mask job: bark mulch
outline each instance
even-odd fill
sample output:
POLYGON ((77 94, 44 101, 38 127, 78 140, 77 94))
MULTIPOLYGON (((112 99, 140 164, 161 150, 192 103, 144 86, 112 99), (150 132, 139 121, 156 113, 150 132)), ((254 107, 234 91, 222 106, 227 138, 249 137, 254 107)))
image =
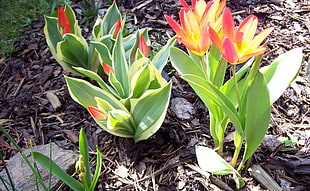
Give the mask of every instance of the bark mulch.
MULTIPOLYGON (((187 84, 181 80, 178 74, 171 71, 171 67, 167 66, 165 70, 169 73, 169 77, 173 82, 172 99, 179 98, 185 99, 193 108, 188 118, 178 118, 172 104, 168 109, 168 113, 161 129, 148 140, 134 144, 133 140, 117 137, 110 135, 99 128, 84 108, 70 98, 63 75, 72 75, 61 68, 52 57, 47 46, 43 32, 44 22, 41 17, 30 26, 24 29, 24 37, 18 44, 19 50, 10 56, 0 58, 0 123, 14 138, 22 148, 28 148, 30 139, 36 145, 47 144, 50 140, 63 148, 77 151, 79 128, 85 128, 91 149, 94 151, 98 144, 103 155, 103 169, 96 190, 230 190, 235 188, 231 178, 222 176, 205 176, 197 167, 197 162, 195 157, 194 146, 200 144, 212 147, 213 143, 210 136, 208 125, 208 112, 202 102, 187 84)), ((272 107, 272 118, 268 132, 269 138, 265 140, 254 156, 252 163, 261 165, 284 190, 306 190, 310 188, 310 86, 306 71, 309 62, 310 42, 310 2, 305 0, 238 0, 228 1, 227 5, 233 10, 237 23, 250 14, 254 14, 258 16, 261 29, 274 26, 275 30, 269 38, 267 53, 263 60, 264 64, 268 64, 280 54, 297 47, 303 47, 304 59, 300 73, 295 81, 272 107), (290 138, 286 145, 271 147, 275 137, 283 137, 290 138)), ((167 0, 129 1, 119 1, 119 7, 132 21, 127 24, 128 28, 139 29, 147 27, 150 31, 151 39, 154 46, 162 46, 174 33, 163 18, 164 14, 172 15, 177 18, 180 5, 179 1, 167 0)), ((0 149, 6 161, 17 152, 10 142, 0 133, 0 149)), ((241 173, 247 184, 242 190, 265 190, 264 185, 255 180, 245 169, 241 173)), ((233 151, 233 143, 228 130, 225 151, 228 157, 233 151)), ((64 186, 58 190, 69 190, 64 186)), ((78 0, 74 7, 80 6, 78 0)))

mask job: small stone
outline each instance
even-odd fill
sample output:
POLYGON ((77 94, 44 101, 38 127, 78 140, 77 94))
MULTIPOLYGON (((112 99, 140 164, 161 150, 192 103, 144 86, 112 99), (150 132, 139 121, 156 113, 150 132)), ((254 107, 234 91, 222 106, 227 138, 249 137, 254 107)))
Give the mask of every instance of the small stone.
MULTIPOLYGON (((22 157, 20 153, 18 153, 10 159, 6 164, 15 187, 18 190, 36 190, 36 182, 35 177, 31 170, 22 157)), ((80 155, 69 150, 65 150, 59 147, 54 143, 52 143, 52 158, 55 163, 61 168, 70 174, 74 172, 74 166, 80 155)), ((50 157, 50 143, 45 145, 41 145, 36 147, 33 147, 33 151, 38 152, 46 156, 50 157)), ((42 167, 37 162, 38 170, 42 178, 46 185, 48 185, 49 177, 49 172, 42 167)), ((57 186, 59 186, 61 182, 58 178, 53 175, 51 178, 51 190, 56 190, 57 186)), ((27 157, 29 161, 33 164, 32 158, 30 152, 30 148, 23 151, 27 157)), ((8 180, 6 173, 3 169, 0 173, 0 176, 7 180, 8 180)), ((0 184, 0 190, 6 190, 3 184, 0 184)), ((43 190, 43 188, 39 183, 39 190, 43 190)))
POLYGON ((184 120, 189 120, 193 117, 191 115, 195 113, 194 110, 193 105, 185 99, 183 98, 173 98, 171 101, 171 109, 175 114, 177 118, 184 120))

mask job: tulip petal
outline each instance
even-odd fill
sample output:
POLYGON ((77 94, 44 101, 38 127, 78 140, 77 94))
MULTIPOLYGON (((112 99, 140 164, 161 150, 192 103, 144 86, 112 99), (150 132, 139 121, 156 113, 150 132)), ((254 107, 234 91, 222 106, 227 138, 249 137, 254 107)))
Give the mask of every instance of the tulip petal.
POLYGON ((145 40, 144 36, 141 34, 139 40, 138 47, 145 57, 148 57, 149 55, 149 49, 145 40))
POLYGON ((256 16, 252 15, 249 16, 245 18, 247 19, 243 20, 238 29, 238 33, 239 32, 243 33, 243 37, 242 42, 245 43, 250 43, 252 40, 256 32, 257 27, 258 23, 258 20, 256 16))
POLYGON ((235 39, 235 34, 234 36, 235 31, 235 27, 232 15, 229 9, 227 8, 225 8, 223 14, 223 35, 224 37, 228 37, 232 40, 234 41, 235 39))
POLYGON ((187 8, 191 8, 190 7, 185 0, 180 0, 180 2, 183 6, 183 7, 187 8))
POLYGON ((213 28, 209 27, 208 28, 208 33, 209 37, 213 43, 219 50, 221 53, 222 51, 222 41, 219 36, 217 32, 216 31, 215 32, 213 28))
POLYGON ((174 20, 176 19, 174 19, 169 16, 165 15, 165 18, 169 25, 170 25, 177 35, 182 36, 186 36, 186 33, 185 33, 183 28, 174 20))
POLYGON ((103 111, 95 107, 90 106, 86 108, 88 109, 88 110, 93 117, 98 120, 105 120, 106 118, 106 113, 103 111))
POLYGON ((269 28, 268 28, 262 31, 257 35, 254 38, 251 43, 251 49, 254 48, 252 49, 256 49, 267 37, 273 30, 275 28, 271 27, 269 28))
POLYGON ((225 39, 224 37, 223 45, 223 49, 222 54, 225 60, 226 60, 231 64, 237 64, 238 62, 238 53, 234 45, 232 40, 231 39, 226 37, 225 39))
POLYGON ((111 73, 109 72, 113 72, 114 74, 114 72, 113 68, 109 65, 103 62, 102 61, 102 66, 105 74, 108 75, 111 73))
POLYGON ((245 62, 252 57, 260 55, 264 53, 266 49, 265 47, 261 47, 261 48, 254 50, 256 51, 251 51, 251 53, 244 55, 240 57, 238 62, 241 63, 245 62))

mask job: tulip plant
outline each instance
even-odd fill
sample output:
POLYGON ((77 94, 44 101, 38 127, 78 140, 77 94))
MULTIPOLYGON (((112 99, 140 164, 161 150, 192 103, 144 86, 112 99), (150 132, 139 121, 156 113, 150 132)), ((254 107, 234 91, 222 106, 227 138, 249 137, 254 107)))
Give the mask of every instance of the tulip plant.
POLYGON ((94 85, 87 81, 72 77, 65 76, 69 91, 72 98, 87 109, 97 123, 106 131, 117 136, 134 138, 135 142, 147 139, 159 129, 164 119, 170 98, 171 82, 167 82, 161 75, 161 71, 168 61, 169 55, 169 48, 174 44, 175 40, 171 39, 159 52, 150 58, 149 40, 147 30, 140 30, 135 33, 127 36, 123 36, 123 32, 126 21, 122 17, 115 3, 113 3, 103 18, 98 18, 93 28, 91 39, 89 43, 81 36, 81 30, 77 23, 74 13, 70 6, 66 5, 64 9, 58 8, 58 18, 54 17, 46 17, 45 33, 48 44, 55 59, 66 69, 74 73, 88 77, 99 85, 94 85), (104 81, 102 75, 108 75, 108 82, 104 81))
POLYGON ((183 6, 179 13, 180 24, 169 16, 165 16, 167 21, 175 32, 177 40, 186 46, 188 54, 175 47, 170 47, 170 55, 172 64, 181 75, 184 80, 188 82, 209 109, 210 121, 210 132, 218 153, 222 153, 224 148, 224 134, 230 121, 235 129, 234 136, 235 152, 230 165, 211 149, 200 146, 195 147, 199 165, 204 170, 217 174, 233 174, 238 187, 242 187, 243 183, 238 172, 251 157, 262 141, 267 131, 269 124, 271 112, 270 108, 296 76, 302 62, 302 52, 300 48, 292 50, 278 57, 271 65, 260 67, 263 54, 266 50, 265 45, 261 45, 268 35, 272 32, 273 28, 267 28, 256 35, 258 20, 257 16, 251 15, 242 21, 238 28, 235 27, 234 20, 229 9, 225 7, 226 0, 212 0, 207 3, 203 0, 192 0, 192 7, 183 0, 179 0, 183 6), (234 168, 237 163, 243 144, 244 150, 239 166, 236 171, 234 168), (231 69, 231 76, 225 75, 227 69, 231 69), (240 65, 239 71, 236 66, 240 65))

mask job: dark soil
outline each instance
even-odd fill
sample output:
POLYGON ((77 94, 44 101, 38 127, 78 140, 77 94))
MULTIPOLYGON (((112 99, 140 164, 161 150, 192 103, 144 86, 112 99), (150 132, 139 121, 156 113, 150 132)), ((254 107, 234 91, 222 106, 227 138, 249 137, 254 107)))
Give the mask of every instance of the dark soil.
MULTIPOLYGON (((207 177, 201 174, 197 167, 197 162, 195 157, 194 146, 198 144, 206 145, 212 148, 212 140, 209 133, 208 122, 208 111, 200 100, 187 84, 180 79, 176 72, 169 76, 173 83, 172 98, 184 98, 195 107, 189 120, 180 119, 176 117, 174 110, 170 107, 165 121, 159 131, 148 140, 134 144, 133 140, 112 136, 99 128, 84 108, 72 100, 68 93, 63 75, 71 75, 60 67, 52 57, 47 46, 43 32, 44 22, 41 17, 24 30, 24 39, 18 43, 19 51, 0 59, 0 123, 14 138, 18 144, 24 148, 28 148, 30 139, 36 145, 46 144, 52 141, 63 148, 77 151, 77 141, 80 128, 85 128, 91 149, 94 150, 98 144, 103 155, 103 168, 98 185, 97 190, 225 190, 230 190, 218 184, 216 180, 221 181, 234 189, 234 184, 230 177, 211 176, 207 177), (60 101, 61 105, 55 109, 46 95, 56 95, 60 101)), ((227 6, 231 8, 238 22, 250 14, 259 16, 260 30, 274 25, 275 29, 269 38, 268 50, 264 59, 264 64, 269 64, 280 54, 297 47, 303 47, 304 61, 299 76, 272 107, 272 117, 268 134, 272 137, 285 137, 292 140, 291 144, 275 148, 270 148, 270 143, 267 139, 254 155, 252 163, 261 165, 277 182, 285 190, 306 190, 310 188, 310 86, 306 71, 307 63, 309 63, 310 41, 310 2, 306 0, 238 0, 228 1, 227 6)), ((152 42, 154 46, 165 44, 166 40, 175 34, 164 20, 164 14, 172 15, 177 18, 180 5, 179 1, 169 0, 119 1, 119 8, 133 21, 127 24, 127 28, 149 28, 152 42)), ((0 133, 0 149, 6 161, 17 152, 11 143, 0 133)), ((242 190, 265 190, 264 185, 256 181, 245 169, 241 173, 247 185, 242 190)), ((225 152, 230 154, 233 150, 233 144, 228 132, 225 152)), ((65 186, 59 190, 68 190, 65 186)), ((168 65, 166 71, 171 72, 168 65)), ((73 5, 78 8, 79 3, 73 5)))

